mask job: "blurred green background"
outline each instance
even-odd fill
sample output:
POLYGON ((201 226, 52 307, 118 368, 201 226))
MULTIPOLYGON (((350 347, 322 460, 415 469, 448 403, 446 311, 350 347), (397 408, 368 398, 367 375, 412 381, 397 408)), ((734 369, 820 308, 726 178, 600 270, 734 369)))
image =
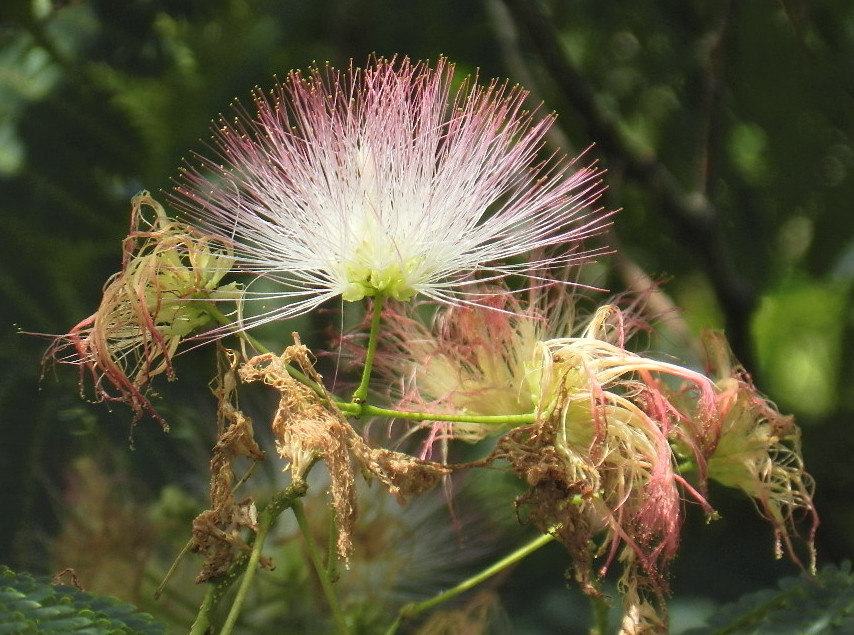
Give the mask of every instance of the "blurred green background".
MULTIPOLYGON (((686 0, 622 3, 593 0, 459 0, 451 2, 390 0, 5 0, 0 7, 0 333, 0 562, 39 573, 57 572, 73 551, 92 549, 83 517, 101 515, 102 544, 126 542, 130 560, 141 563, 151 556, 160 517, 191 519, 204 501, 213 408, 205 373, 192 373, 212 359, 202 350, 179 363, 180 383, 160 386, 173 428, 168 436, 145 420, 134 434, 135 449, 129 449, 130 413, 81 401, 73 369, 63 367, 40 382, 40 360, 49 340, 18 332, 63 333, 95 310, 104 281, 118 269, 131 196, 146 188, 162 200, 184 156, 204 148, 212 119, 256 86, 272 87, 274 75, 328 60, 341 68, 370 54, 452 59, 461 75, 479 69, 480 78, 506 77, 532 90, 532 101, 560 114, 551 143, 572 154, 585 150, 609 171, 606 206, 622 208, 609 241, 620 253, 608 260, 607 285, 616 292, 631 285, 637 271, 663 283, 661 289, 681 310, 662 319, 662 336, 648 345, 696 363, 694 335, 704 326, 723 327, 763 393, 800 421, 807 466, 817 481, 820 562, 841 562, 854 554, 854 313, 851 306, 854 277, 854 7, 849 0, 763 2, 686 0)), ((700 612, 798 571, 790 562, 773 562, 771 531, 745 500, 714 491, 723 520, 706 527, 699 512, 690 515, 672 580, 676 603, 697 600, 700 612)), ((498 592, 515 629, 555 633, 585 602, 562 586, 562 554, 557 547, 534 557, 507 579, 498 592)), ((90 582, 101 591, 133 596, 141 584, 127 586, 90 582)), ((187 525, 175 524, 172 533, 185 540, 187 525)), ((121 577, 142 575, 127 563, 121 577)))

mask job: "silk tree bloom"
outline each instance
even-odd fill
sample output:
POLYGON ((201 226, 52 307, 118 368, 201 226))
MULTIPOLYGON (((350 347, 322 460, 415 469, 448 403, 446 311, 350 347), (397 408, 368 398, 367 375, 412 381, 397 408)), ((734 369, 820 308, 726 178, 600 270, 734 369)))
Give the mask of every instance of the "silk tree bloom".
POLYGON ((600 171, 592 167, 576 169, 574 160, 553 156, 542 161, 543 137, 554 120, 524 110, 525 90, 495 81, 484 87, 471 78, 452 90, 454 65, 441 58, 434 67, 404 58, 378 59, 344 72, 328 67, 293 72, 268 94, 256 89, 252 113, 238 104, 236 119, 220 121, 213 137, 214 158, 198 157, 198 165, 184 169, 175 187, 174 202, 197 225, 232 242, 237 269, 279 283, 272 292, 250 286, 246 299, 288 299, 283 308, 268 307, 247 325, 304 313, 337 295, 350 302, 377 295, 406 301, 418 294, 450 304, 477 302, 476 294, 466 293, 475 279, 490 280, 551 269, 592 255, 579 250, 579 242, 607 226, 609 214, 588 208, 601 195, 600 171), (525 255, 560 246, 556 256, 528 259, 525 255))
MULTIPOLYGON (((531 414, 535 408, 526 380, 531 353, 548 324, 534 310, 504 289, 482 289, 486 297, 483 306, 459 306, 441 307, 429 327, 418 315, 419 305, 389 304, 383 314, 384 330, 375 362, 376 378, 390 388, 398 409, 437 414, 490 416, 531 414)), ((453 439, 476 442, 490 435, 506 432, 508 425, 425 420, 417 426, 429 429, 422 456, 431 455, 436 443, 447 453, 447 442, 453 439)), ((364 358, 364 350, 356 350, 357 358, 364 358)))
POLYGON ((492 307, 447 307, 440 310, 431 330, 418 320, 416 312, 404 313, 392 304, 383 314, 386 330, 377 355, 376 368, 383 378, 403 377, 401 407, 420 411, 472 415, 531 415, 532 424, 432 422, 428 444, 456 438, 474 442, 490 434, 502 434, 489 461, 506 461, 529 489, 516 500, 526 519, 559 539, 569 549, 578 581, 587 592, 597 594, 596 576, 617 560, 624 568, 620 583, 624 604, 623 633, 652 632, 667 622, 663 598, 667 565, 677 552, 682 521, 683 498, 695 499, 710 517, 715 515, 705 498, 679 474, 670 439, 678 439, 690 456, 703 456, 697 440, 711 435, 718 420, 715 383, 699 372, 626 351, 627 336, 643 325, 638 307, 603 306, 586 316, 579 297, 564 290, 552 298, 541 289, 531 292, 527 303, 513 296, 495 296, 492 307), (665 383, 685 383, 683 389, 671 400, 665 383), (605 565, 594 571, 594 560, 601 557, 605 565))
MULTIPOLYGON (((535 407, 535 392, 529 382, 532 356, 539 342, 578 335, 591 320, 590 298, 560 283, 513 295, 503 284, 476 290, 486 298, 480 306, 439 306, 430 324, 423 321, 423 306, 397 303, 389 303, 383 312, 384 329, 374 364, 378 382, 391 387, 391 396, 398 409, 437 414, 492 416, 533 414, 535 407)), ((435 441, 443 445, 452 439, 476 442, 488 436, 506 432, 509 424, 425 420, 419 426, 431 429, 423 450, 427 455, 435 441)), ((634 300, 621 309, 611 306, 609 326, 601 328, 612 333, 620 345, 639 328, 647 328, 640 311, 640 300, 634 300)), ((363 359, 366 351, 353 343, 358 335, 344 340, 357 360, 363 359)))

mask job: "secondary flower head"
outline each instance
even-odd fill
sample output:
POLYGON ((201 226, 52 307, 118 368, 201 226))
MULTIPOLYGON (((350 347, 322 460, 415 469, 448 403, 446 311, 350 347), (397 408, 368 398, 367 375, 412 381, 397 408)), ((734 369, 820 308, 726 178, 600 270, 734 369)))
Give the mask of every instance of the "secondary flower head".
POLYGON ((122 269, 107 282, 98 310, 73 328, 68 334, 56 337, 45 358, 80 366, 81 380, 87 375, 92 379, 97 401, 122 401, 132 408, 135 420, 145 412, 166 426, 146 396, 152 377, 165 373, 169 379, 174 379, 172 359, 183 339, 214 322, 209 300, 239 302, 241 291, 234 283, 222 285, 222 279, 230 271, 232 263, 229 246, 218 239, 200 234, 192 228, 168 218, 163 207, 144 191, 132 200, 131 232, 124 241, 122 269), (145 218, 146 207, 154 212, 153 219, 145 218))
POLYGON ((574 162, 560 157, 538 158, 553 116, 539 118, 522 108, 527 92, 495 81, 485 87, 468 78, 452 90, 454 66, 441 58, 434 67, 405 59, 375 59, 364 67, 342 72, 328 67, 292 72, 268 94, 256 89, 253 113, 238 105, 236 119, 220 121, 213 137, 216 158, 199 157, 199 165, 183 170, 174 195, 175 204, 198 225, 233 242, 237 268, 281 283, 277 292, 253 291, 257 299, 284 298, 291 301, 254 319, 258 322, 305 313, 324 301, 339 296, 350 302, 375 294, 406 301, 417 294, 448 303, 471 302, 465 291, 475 278, 497 280, 513 273, 541 272, 583 258, 578 242, 606 227, 608 215, 586 208, 601 194, 600 172, 592 166, 576 170, 574 162), (513 260, 517 257, 557 245, 564 247, 556 257, 513 260))
MULTIPOLYGON (((525 294, 512 294, 504 284, 476 288, 477 294, 486 297, 480 305, 438 306, 430 324, 425 319, 425 306, 420 304, 388 303, 383 311, 384 332, 378 347, 374 368, 379 384, 391 387, 390 395, 400 409, 427 413, 478 416, 529 415, 534 411, 539 387, 531 384, 532 360, 539 342, 581 334, 585 325, 594 319, 590 298, 576 289, 556 283, 536 288, 525 294)), ((510 424, 434 421, 426 417, 420 426, 431 429, 423 450, 429 455, 433 443, 457 439, 474 442, 506 431, 510 424)), ((601 326, 602 330, 613 334, 619 344, 640 328, 647 328, 641 310, 642 298, 629 302, 621 301, 625 308, 599 312, 597 316, 608 314, 610 322, 601 326)), ((355 335, 343 341, 361 361, 366 356, 355 335)))
MULTIPOLYGON (((547 324, 534 308, 523 303, 503 287, 477 289, 485 295, 495 294, 479 306, 445 306, 438 310, 429 326, 418 313, 425 308, 419 305, 389 304, 383 312, 384 332, 378 350, 374 368, 380 383, 391 387, 391 395, 399 409, 432 413, 487 416, 530 414, 535 406, 526 384, 530 355, 547 324)), ((431 421, 426 418, 419 426, 431 430, 423 446, 423 456, 431 455, 436 443, 446 451, 448 440, 455 439, 476 442, 488 436, 506 431, 506 425, 465 422, 431 421)), ((356 356, 363 359, 365 351, 356 346, 356 356)))
POLYGON ((758 392, 746 371, 733 360, 728 344, 720 332, 708 331, 703 335, 706 350, 716 376, 717 399, 723 423, 718 437, 708 459, 708 477, 724 485, 740 489, 753 499, 759 511, 774 526, 776 554, 782 556, 783 544, 794 562, 800 562, 792 539, 799 537, 798 524, 804 518, 809 526, 805 542, 809 555, 809 569, 814 572, 816 558, 814 540, 819 521, 813 500, 814 480, 805 470, 800 444, 800 430, 791 416, 784 416, 758 392))
POLYGON ((461 306, 440 308, 430 330, 419 318, 419 310, 390 304, 382 316, 389 329, 381 342, 375 366, 382 378, 400 383, 401 407, 425 412, 470 415, 508 415, 505 422, 478 423, 433 421, 426 448, 450 438, 476 441, 492 434, 501 434, 489 461, 506 461, 529 488, 516 502, 526 520, 553 534, 569 549, 578 581, 589 593, 598 593, 593 561, 602 556, 601 573, 616 561, 622 565, 621 589, 625 608, 625 632, 641 632, 652 624, 663 623, 667 565, 677 552, 683 516, 683 499, 693 499, 713 518, 714 512, 702 493, 681 476, 670 442, 677 441, 689 456, 702 456, 699 440, 713 435, 717 421, 717 395, 713 381, 696 371, 628 351, 625 344, 634 331, 645 326, 642 309, 632 302, 624 310, 608 304, 589 314, 582 296, 557 287, 533 290, 526 299, 496 295, 490 307, 461 306), (525 425, 512 417, 526 414, 530 417, 525 425), (681 386, 672 399, 668 387, 681 386))

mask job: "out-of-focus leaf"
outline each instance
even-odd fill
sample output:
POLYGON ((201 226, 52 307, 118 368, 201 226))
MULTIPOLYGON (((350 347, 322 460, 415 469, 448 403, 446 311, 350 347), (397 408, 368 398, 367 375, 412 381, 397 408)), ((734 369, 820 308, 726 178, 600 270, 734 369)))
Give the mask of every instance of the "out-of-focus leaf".
POLYGON ((784 411, 793 411, 817 417, 826 414, 836 406, 838 397, 835 392, 843 352, 842 339, 845 330, 848 282, 801 279, 790 281, 764 296, 754 322, 754 330, 759 356, 760 372, 766 391, 773 395, 784 411))
POLYGON ((854 579, 849 562, 837 567, 829 564, 814 579, 805 575, 785 578, 779 582, 778 589, 768 589, 746 595, 737 602, 723 607, 708 620, 706 626, 689 630, 683 635, 763 635, 846 634, 854 632, 854 579))
POLYGON ((47 578, 36 578, 26 573, 17 573, 0 564, 0 633, 14 633, 18 635, 27 635, 41 633, 62 633, 126 635, 140 634, 161 635, 166 632, 166 627, 147 614, 138 612, 135 608, 116 599, 84 592, 71 586, 55 585, 47 578))

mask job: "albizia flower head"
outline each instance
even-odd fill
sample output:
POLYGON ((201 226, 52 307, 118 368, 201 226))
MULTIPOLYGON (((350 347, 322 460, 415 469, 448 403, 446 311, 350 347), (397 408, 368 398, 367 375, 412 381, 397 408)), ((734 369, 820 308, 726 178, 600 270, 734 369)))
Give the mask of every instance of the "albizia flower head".
POLYGON ((609 214, 587 209, 601 194, 600 171, 592 167, 575 170, 574 161, 554 156, 543 161, 538 157, 553 116, 539 118, 522 108, 527 92, 495 81, 485 87, 469 79, 452 91, 453 65, 442 58, 433 66, 406 58, 378 59, 343 72, 327 67, 292 72, 268 94, 256 89, 253 114, 238 105, 234 121, 221 120, 213 138, 217 158, 199 157, 200 165, 182 170, 173 202, 198 226, 232 241, 237 269, 281 283, 277 292, 253 291, 257 299, 285 298, 291 302, 255 318, 256 322, 301 314, 336 296, 352 302, 375 294, 406 301, 418 293, 445 303, 472 302, 464 292, 475 279, 495 280, 514 273, 542 272, 583 258, 578 242, 606 227, 609 214), (556 257, 513 261, 516 257, 557 245, 565 247, 556 257))
POLYGON ((166 423, 153 407, 147 395, 152 377, 165 373, 169 379, 174 379, 173 358, 182 342, 196 331, 206 329, 214 320, 209 301, 239 303, 242 292, 236 283, 223 284, 222 280, 231 269, 232 261, 229 245, 217 238, 203 235, 182 223, 170 219, 161 205, 145 191, 132 199, 131 231, 124 241, 122 267, 106 284, 101 302, 96 312, 76 325, 68 334, 55 337, 44 359, 80 366, 82 392, 84 377, 91 377, 97 401, 124 402, 132 408, 135 420, 147 413, 166 427, 166 423), (153 211, 153 219, 146 218, 146 211, 153 211))
MULTIPOLYGON (((477 294, 485 298, 479 305, 438 306, 430 324, 425 319, 425 306, 418 303, 388 303, 383 310, 383 333, 374 362, 374 370, 381 384, 391 387, 390 395, 398 409, 437 414, 488 416, 532 414, 540 388, 529 381, 533 371, 531 361, 539 342, 578 335, 597 316, 608 314, 611 321, 600 329, 610 333, 621 347, 626 338, 640 329, 648 328, 642 312, 643 298, 612 298, 625 306, 593 315, 590 298, 578 290, 556 282, 538 287, 525 294, 512 294, 508 287, 502 284, 477 288, 477 294)), ((507 431, 511 424, 435 421, 425 418, 418 426, 431 429, 424 447, 424 456, 429 455, 435 442, 444 447, 451 438, 473 442, 507 431)), ((363 359, 366 351, 356 343, 357 336, 344 339, 357 360, 363 359)))
POLYGON ((747 372, 736 362, 722 333, 709 330, 704 333, 704 344, 716 378, 717 400, 722 419, 720 433, 713 448, 709 448, 708 477, 724 485, 742 490, 752 498, 761 514, 773 525, 775 536, 775 550, 778 557, 782 556, 783 544, 792 560, 800 564, 792 539, 801 537, 798 529, 799 521, 805 520, 809 527, 805 542, 809 555, 809 568, 814 574, 816 557, 814 541, 819 520, 813 499, 814 481, 805 469, 800 442, 800 431, 792 416, 784 416, 758 392, 747 372))
MULTIPOLYGON (((531 353, 547 325, 533 307, 523 303, 504 287, 479 289, 486 298, 480 306, 441 306, 429 327, 418 313, 424 308, 418 304, 390 303, 383 312, 384 333, 379 345, 374 368, 380 381, 391 388, 391 395, 399 409, 433 413, 485 416, 529 414, 534 411, 534 403, 526 382, 531 353)), ((507 431, 507 425, 465 422, 433 421, 426 419, 417 426, 431 430, 423 446, 422 456, 431 456, 435 442, 446 452, 448 440, 455 439, 476 442, 488 436, 507 431)), ((356 348, 357 357, 364 357, 364 350, 356 348)))
POLYGON ((588 593, 598 593, 593 561, 602 556, 600 574, 616 561, 624 568, 619 587, 624 597, 625 616, 623 633, 653 632, 651 625, 666 623, 664 600, 668 564, 677 552, 683 516, 683 499, 693 499, 713 518, 715 513, 703 495, 681 476, 670 442, 677 439, 690 455, 701 455, 696 439, 708 437, 717 420, 715 383, 698 372, 626 350, 626 341, 633 332, 644 325, 641 309, 632 303, 624 310, 614 305, 601 306, 590 316, 581 297, 561 287, 554 298, 543 288, 532 291, 526 303, 514 296, 495 296, 492 307, 455 306, 439 309, 432 330, 419 320, 418 312, 390 304, 382 316, 388 327, 377 353, 376 368, 385 379, 401 378, 402 386, 400 407, 430 413, 507 416, 505 423, 429 422, 428 445, 452 439, 476 441, 492 434, 501 434, 489 461, 506 461, 529 488, 515 503, 525 519, 557 537, 570 551, 576 578, 588 593), (528 413, 533 420, 521 425, 511 417, 528 413), (684 384, 672 400, 666 385, 684 384))

